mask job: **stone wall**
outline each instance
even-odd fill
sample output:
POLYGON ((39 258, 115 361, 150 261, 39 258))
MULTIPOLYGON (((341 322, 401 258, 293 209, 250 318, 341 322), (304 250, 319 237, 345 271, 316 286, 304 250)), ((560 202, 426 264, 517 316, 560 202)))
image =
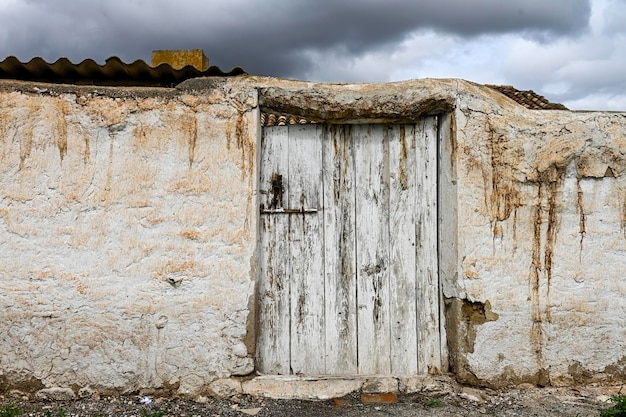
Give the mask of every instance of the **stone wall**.
POLYGON ((133 392, 148 388, 186 395, 202 393, 212 381, 254 372, 254 307, 257 224, 257 148, 260 138, 259 109, 284 112, 331 122, 406 122, 430 113, 441 114, 439 223, 441 285, 450 369, 464 382, 497 387, 525 382, 556 385, 595 381, 625 381, 626 352, 626 114, 526 110, 493 90, 460 80, 424 80, 385 84, 318 84, 254 77, 191 80, 174 89, 104 88, 1 82, 0 87, 0 309, 0 388, 38 389, 58 386, 109 392, 133 392))

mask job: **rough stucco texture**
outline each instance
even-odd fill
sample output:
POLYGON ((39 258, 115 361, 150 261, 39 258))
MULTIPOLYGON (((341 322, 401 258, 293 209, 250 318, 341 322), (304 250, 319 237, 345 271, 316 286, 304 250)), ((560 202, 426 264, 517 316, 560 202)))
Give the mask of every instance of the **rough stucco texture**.
POLYGON ((474 93, 461 97, 456 114, 457 129, 454 161, 457 176, 459 272, 458 282, 446 290, 446 296, 484 303, 492 317, 473 322, 470 316, 464 317, 465 343, 461 359, 472 380, 492 385, 526 382, 557 385, 605 380, 623 380, 626 374, 626 184, 626 113, 578 113, 562 111, 531 111, 481 98, 474 87, 474 93))
POLYGON ((116 98, 82 93, 53 95, 6 92, 0 94, 0 326, 0 383, 29 388, 48 386, 90 387, 105 391, 128 391, 150 386, 191 394, 218 377, 247 374, 254 368, 244 341, 249 312, 248 303, 254 287, 251 274, 256 224, 251 191, 254 185, 256 133, 247 128, 255 117, 256 93, 226 96, 218 89, 200 97, 181 92, 116 98))
POLYGON ((38 389, 50 386, 91 387, 99 390, 134 391, 148 386, 193 394, 214 380, 253 371, 247 328, 254 318, 249 309, 254 291, 254 254, 256 230, 255 180, 258 115, 256 88, 274 84, 275 88, 261 88, 260 104, 282 111, 296 111, 339 123, 376 117, 378 121, 402 120, 426 113, 450 112, 450 135, 444 134, 441 159, 450 195, 440 196, 440 216, 452 221, 440 223, 440 279, 446 304, 448 346, 452 370, 464 381, 496 386, 526 382, 555 385, 604 380, 626 380, 626 114, 614 113, 585 113, 526 110, 495 91, 459 80, 426 80, 380 85, 322 85, 270 79, 231 81, 191 80, 185 88, 209 87, 199 94, 170 89, 148 94, 121 93, 122 88, 105 95, 70 92, 57 95, 13 92, 0 93, 0 302, 0 384, 38 389), (457 222, 457 231, 446 229, 457 222))

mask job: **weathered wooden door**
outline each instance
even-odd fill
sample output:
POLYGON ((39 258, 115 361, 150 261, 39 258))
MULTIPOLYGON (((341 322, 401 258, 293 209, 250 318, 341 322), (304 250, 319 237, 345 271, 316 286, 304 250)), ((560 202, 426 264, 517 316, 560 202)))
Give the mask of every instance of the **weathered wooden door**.
POLYGON ((419 374, 440 366, 439 309, 437 251, 436 191, 437 187, 437 117, 427 117, 414 124, 398 125, 329 125, 315 124, 267 127, 263 129, 261 157, 260 190, 261 209, 258 275, 258 371, 269 374, 329 374, 340 375, 363 374, 419 374))

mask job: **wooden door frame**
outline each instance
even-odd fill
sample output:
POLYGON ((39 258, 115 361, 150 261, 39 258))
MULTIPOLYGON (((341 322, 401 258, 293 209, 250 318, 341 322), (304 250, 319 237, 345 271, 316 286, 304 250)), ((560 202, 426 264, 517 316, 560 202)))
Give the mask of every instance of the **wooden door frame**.
MULTIPOLYGON (((444 285, 452 285, 456 277, 456 270, 458 261, 456 243, 457 230, 456 205, 456 176, 453 151, 455 146, 454 127, 454 116, 448 103, 442 103, 439 109, 408 114, 387 113, 382 117, 361 117, 357 119, 348 118, 321 118, 319 109, 304 108, 294 109, 287 106, 276 106, 276 97, 272 98, 274 106, 270 107, 263 106, 262 90, 259 111, 268 114, 284 114, 284 107, 288 107, 292 114, 296 115, 296 120, 306 119, 329 124, 370 124, 393 123, 417 123, 422 116, 433 115, 438 116, 436 157, 437 169, 437 245, 438 267, 436 280, 439 294, 439 327, 440 367, 436 369, 429 369, 429 374, 449 371, 448 336, 446 332, 446 318, 444 290, 444 285), (307 119, 307 114, 313 115, 307 119)), ((255 289, 254 297, 253 332, 258 335, 258 293, 255 289)), ((259 162, 263 126, 259 120, 257 142, 257 162, 259 162)), ((260 173, 260 163, 257 163, 256 184, 256 194, 259 195, 261 185, 258 181, 260 173)), ((258 349, 256 336, 253 350, 256 364, 258 349)), ((285 102, 290 102, 290 95, 285 94, 285 102)), ((257 248, 257 261, 260 248, 257 248)), ((254 277, 258 286, 258 277, 254 277)), ((367 109, 360 111, 367 113, 367 109)), ((258 225, 261 219, 257 218, 258 225)))

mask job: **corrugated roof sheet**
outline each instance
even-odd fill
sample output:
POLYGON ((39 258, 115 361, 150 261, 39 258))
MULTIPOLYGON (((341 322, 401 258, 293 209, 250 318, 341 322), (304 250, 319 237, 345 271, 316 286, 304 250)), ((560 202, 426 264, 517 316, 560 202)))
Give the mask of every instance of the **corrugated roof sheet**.
POLYGON ((161 64, 153 68, 143 61, 138 60, 130 64, 124 63, 119 57, 110 57, 103 66, 91 59, 87 59, 78 64, 74 64, 66 58, 61 58, 53 63, 49 63, 39 57, 34 58, 25 64, 12 55, 0 62, 0 78, 7 79, 53 83, 92 85, 132 86, 171 86, 191 78, 210 76, 235 76, 245 74, 244 70, 239 67, 234 68, 229 72, 224 72, 216 66, 210 66, 206 71, 201 71, 191 66, 187 66, 181 69, 175 69, 167 64, 161 64))
POLYGON ((528 109, 539 110, 569 110, 563 104, 551 102, 544 97, 535 93, 533 90, 518 90, 512 86, 500 85, 494 85, 486 84, 486 86, 500 92, 528 109))

